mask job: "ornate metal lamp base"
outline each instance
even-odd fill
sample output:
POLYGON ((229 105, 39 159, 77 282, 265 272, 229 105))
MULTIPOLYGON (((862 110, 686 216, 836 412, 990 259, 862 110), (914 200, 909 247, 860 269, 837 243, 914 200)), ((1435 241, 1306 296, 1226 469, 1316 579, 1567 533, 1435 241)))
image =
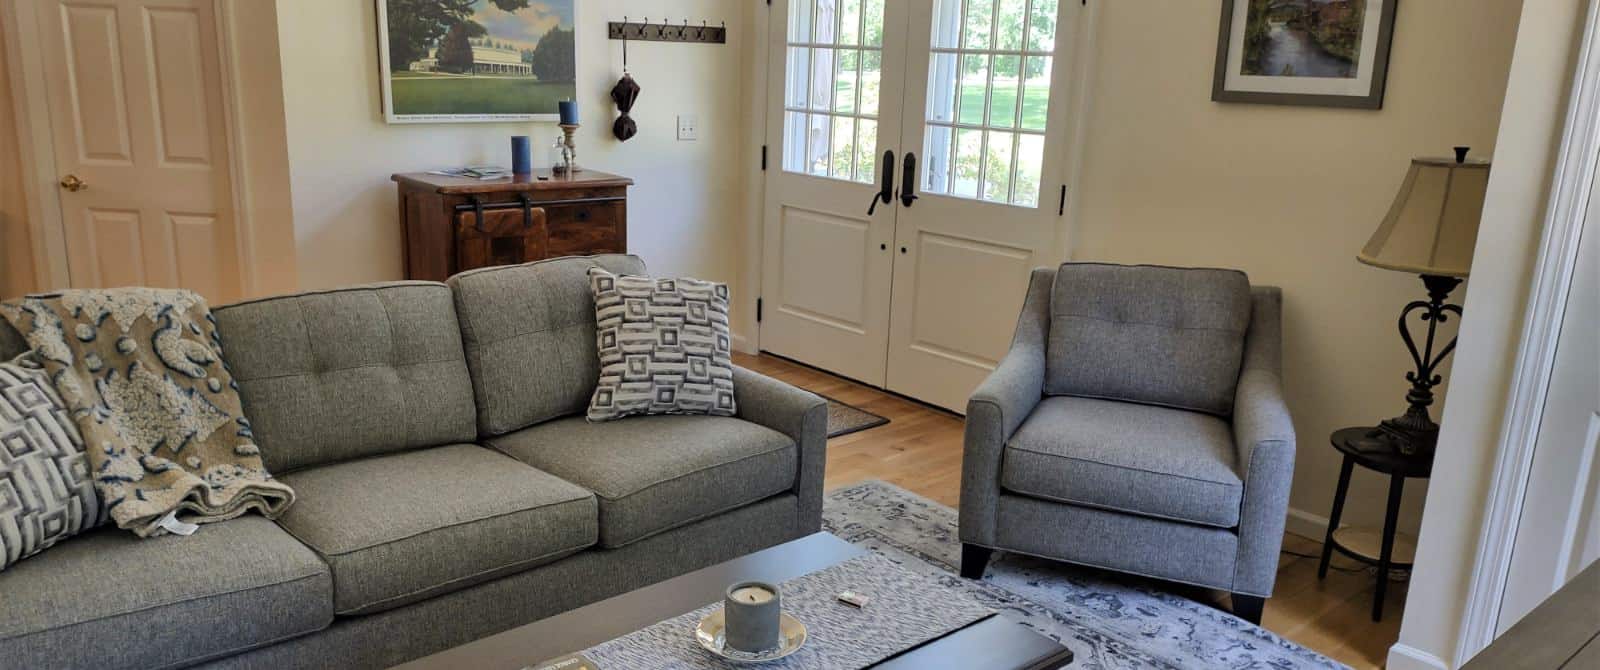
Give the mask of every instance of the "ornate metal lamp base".
POLYGON ((1401 454, 1431 456, 1436 449, 1439 426, 1432 420, 1428 409, 1435 399, 1431 389, 1444 381, 1434 371, 1455 348, 1456 340, 1452 339, 1435 353, 1436 333, 1438 325, 1448 320, 1450 314, 1461 317, 1462 307, 1446 302, 1450 292, 1463 281, 1459 278, 1434 275, 1421 275, 1430 299, 1414 301, 1407 305, 1399 318, 1399 330, 1416 366, 1416 370, 1405 373, 1412 386, 1406 397, 1409 406, 1404 414, 1383 421, 1370 437, 1401 454), (1426 339, 1420 349, 1407 321, 1412 314, 1420 310, 1419 318, 1427 324, 1426 339))

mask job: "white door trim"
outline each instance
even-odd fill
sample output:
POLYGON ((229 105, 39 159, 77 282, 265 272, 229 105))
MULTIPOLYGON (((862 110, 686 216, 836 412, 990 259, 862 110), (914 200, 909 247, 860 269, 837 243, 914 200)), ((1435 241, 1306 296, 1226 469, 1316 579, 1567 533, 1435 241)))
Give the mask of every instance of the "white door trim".
POLYGON ((1511 564, 1512 552, 1534 454, 1534 448, 1555 361, 1556 347, 1574 270, 1600 153, 1600 40, 1596 40, 1600 19, 1600 3, 1589 5, 1559 156, 1555 166, 1538 259, 1534 267, 1529 301, 1490 482, 1489 499, 1472 570, 1454 658, 1469 659, 1494 640, 1511 564))
MULTIPOLYGON (((23 26, 38 26, 38 2, 7 2, 0 6, 0 24, 6 43, 6 56, 10 63, 14 111, 18 128, 19 151, 23 164, 23 185, 37 285, 42 291, 69 285, 68 260, 57 181, 59 173, 55 162, 43 53, 36 30, 22 30, 23 26)), ((230 206, 237 242, 234 266, 238 271, 241 296, 255 296, 259 283, 254 260, 255 234, 252 224, 243 135, 246 131, 242 100, 243 87, 238 84, 240 62, 248 56, 237 49, 234 0, 213 0, 220 75, 223 81, 222 101, 226 130, 225 163, 229 168, 230 206)))

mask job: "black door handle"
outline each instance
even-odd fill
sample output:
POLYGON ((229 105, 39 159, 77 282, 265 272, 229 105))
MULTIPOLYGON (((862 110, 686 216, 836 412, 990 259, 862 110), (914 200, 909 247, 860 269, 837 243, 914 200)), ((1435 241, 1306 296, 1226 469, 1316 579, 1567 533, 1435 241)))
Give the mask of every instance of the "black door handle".
POLYGON ((917 175, 916 168, 916 157, 914 153, 908 152, 904 158, 905 162, 902 177, 901 199, 903 206, 910 208, 918 197, 915 192, 917 175))
POLYGON ((871 217, 880 201, 886 204, 892 201, 894 194, 893 184, 894 180, 894 154, 892 150, 886 150, 881 163, 882 177, 880 191, 874 195, 867 213, 871 217))

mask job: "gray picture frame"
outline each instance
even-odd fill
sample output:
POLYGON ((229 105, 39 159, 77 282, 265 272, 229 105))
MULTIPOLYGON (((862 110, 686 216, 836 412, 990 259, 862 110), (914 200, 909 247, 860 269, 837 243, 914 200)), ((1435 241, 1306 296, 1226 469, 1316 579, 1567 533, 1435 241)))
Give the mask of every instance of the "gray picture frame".
POLYGON ((1227 87, 1228 62, 1231 44, 1235 5, 1250 0, 1222 0, 1218 43, 1211 100, 1217 102, 1329 107, 1378 110, 1382 108, 1393 36, 1395 17, 1399 0, 1386 0, 1382 6, 1376 34, 1377 43, 1373 61, 1373 69, 1369 90, 1363 95, 1334 95, 1326 94, 1232 90, 1227 87))

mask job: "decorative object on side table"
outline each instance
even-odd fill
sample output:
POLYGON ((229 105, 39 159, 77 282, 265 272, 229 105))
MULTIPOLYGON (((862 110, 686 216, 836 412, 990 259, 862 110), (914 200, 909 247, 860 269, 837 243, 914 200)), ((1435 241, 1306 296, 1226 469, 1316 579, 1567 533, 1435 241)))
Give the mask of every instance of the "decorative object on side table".
POLYGON ((531 160, 531 145, 530 138, 524 134, 511 137, 512 159, 512 173, 516 175, 525 175, 532 173, 531 160))
POLYGON ((1461 306, 1447 302, 1451 291, 1468 276, 1490 171, 1489 160, 1468 160, 1469 147, 1455 147, 1455 158, 1415 158, 1389 212, 1357 257, 1360 262, 1385 269, 1420 274, 1429 298, 1408 303, 1400 314, 1399 330, 1416 367, 1405 375, 1412 386, 1406 397, 1409 406, 1403 414, 1384 421, 1365 438, 1372 444, 1382 444, 1402 454, 1417 454, 1431 459, 1440 429, 1427 410, 1434 400, 1432 389, 1444 380, 1435 370, 1455 348, 1456 338, 1435 350, 1437 328, 1452 315, 1462 316, 1461 306), (1414 313, 1428 328, 1420 347, 1409 323, 1414 313))
POLYGON ((1213 101, 1381 109, 1395 18, 1396 0, 1305 0, 1269 3, 1258 0, 1223 0, 1212 96, 1213 101))
POLYGON ((1400 538, 1396 528, 1405 478, 1428 478, 1431 472, 1432 452, 1412 454, 1399 453, 1382 446, 1375 448, 1369 436, 1375 429, 1368 427, 1354 427, 1335 431, 1330 438, 1332 445, 1343 454, 1343 462, 1328 525, 1319 565, 1318 578, 1325 579, 1333 550, 1379 569, 1371 617, 1374 622, 1380 621, 1389 575, 1394 570, 1410 570, 1415 550, 1414 538, 1400 538), (1384 526, 1375 552, 1370 531, 1351 527, 1339 528, 1354 465, 1358 465, 1390 476, 1390 482, 1384 526))

